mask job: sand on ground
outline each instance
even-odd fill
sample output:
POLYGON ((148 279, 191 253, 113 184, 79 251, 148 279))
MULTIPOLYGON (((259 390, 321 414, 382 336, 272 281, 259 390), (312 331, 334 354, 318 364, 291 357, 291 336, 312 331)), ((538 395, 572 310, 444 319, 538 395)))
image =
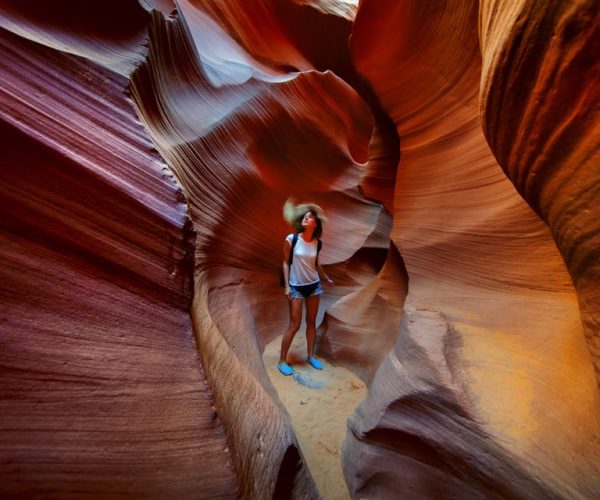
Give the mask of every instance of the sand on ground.
POLYGON ((319 357, 324 366, 323 371, 312 368, 306 361, 306 339, 304 331, 299 331, 295 337, 288 355, 288 361, 296 372, 291 376, 283 376, 277 368, 281 343, 281 335, 267 345, 263 354, 263 359, 271 380, 290 416, 303 455, 321 495, 324 500, 341 500, 350 498, 343 475, 340 449, 347 430, 346 423, 347 419, 357 406, 366 396, 367 391, 363 382, 350 371, 342 367, 336 367, 319 357))

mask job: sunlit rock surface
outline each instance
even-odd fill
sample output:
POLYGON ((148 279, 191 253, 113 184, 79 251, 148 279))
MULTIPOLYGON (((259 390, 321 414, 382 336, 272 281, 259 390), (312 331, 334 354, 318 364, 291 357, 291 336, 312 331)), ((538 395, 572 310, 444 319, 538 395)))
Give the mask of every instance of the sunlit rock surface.
POLYGON ((484 57, 481 92, 482 126, 499 163, 519 192, 547 224, 566 263, 576 289, 584 330, 599 380, 600 375, 600 219, 598 215, 600 196, 600 126, 598 100, 600 84, 600 26, 598 1, 558 2, 541 10, 534 2, 485 1, 481 11, 481 44, 484 57), (510 33, 505 29, 505 25, 513 27, 510 33), (501 19, 493 12, 502 12, 501 19), (551 32, 552 36, 539 35, 551 32))
MULTIPOLYGON (((531 85, 528 63, 515 56, 521 66, 496 69, 518 50, 557 62, 568 48, 570 58, 580 56, 586 81, 577 89, 568 85, 578 75, 578 66, 565 63, 561 74, 553 76, 572 100, 585 102, 593 91, 588 53, 599 38, 592 37, 592 16, 580 2, 566 2, 570 16, 549 15, 543 30, 537 25, 538 5, 506 14, 515 3, 508 2, 482 5, 482 36, 488 47, 482 65, 478 40, 478 7, 472 3, 395 2, 363 2, 355 21, 351 44, 358 71, 369 80, 397 127, 401 148, 395 187, 392 237, 406 265, 410 283, 404 317, 394 349, 381 365, 366 400, 349 422, 352 430, 346 445, 346 474, 357 495, 386 496, 399 489, 412 496, 441 495, 474 496, 593 496, 599 492, 598 447, 598 392, 588 345, 585 341, 577 302, 595 295, 577 294, 550 231, 520 196, 495 161, 493 152, 506 162, 506 168, 522 163, 524 151, 512 151, 511 137, 523 138, 523 149, 533 156, 547 139, 529 128, 518 131, 503 111, 506 105, 517 115, 528 106, 529 95, 520 93, 531 85), (503 85, 511 89, 485 110, 497 133, 489 148, 481 129, 479 95, 482 81, 484 91, 503 85), (542 39, 568 21, 583 31, 571 46, 546 46, 542 39), (529 38, 522 40, 512 27, 527 31, 529 38), (493 74, 502 81, 488 83, 484 77, 493 74)), ((529 119, 544 130, 584 128, 583 145, 575 144, 590 156, 587 165, 570 156, 568 143, 546 161, 560 172, 563 160, 568 166, 561 175, 571 178, 570 168, 582 167, 580 188, 590 188, 582 194, 581 207, 595 213, 593 223, 582 222, 580 232, 591 231, 590 239, 597 237, 598 208, 589 205, 598 195, 598 170, 591 167, 598 142, 596 109, 578 110, 583 124, 571 127, 567 110, 545 118, 553 123, 538 123, 534 109, 529 119)), ((590 281, 598 261, 587 255, 590 281)), ((563 106, 560 96, 546 106, 563 106)), ((567 248, 578 244, 577 229, 567 248)), ((534 195, 532 206, 539 209, 534 195)))
MULTIPOLYGON (((381 205, 365 199, 359 191, 361 180, 369 175, 367 163, 373 119, 369 108, 350 86, 331 72, 319 72, 308 67, 306 72, 289 72, 263 54, 261 63, 200 7, 180 2, 180 15, 172 20, 156 13, 152 22, 148 60, 132 75, 133 94, 155 143, 188 192, 191 215, 197 233, 196 294, 193 308, 200 347, 221 413, 230 432, 237 468, 241 472, 243 493, 253 497, 271 489, 273 463, 282 463, 281 478, 297 475, 297 492, 309 493, 313 487, 308 472, 285 459, 290 453, 297 454, 294 436, 263 365, 261 352, 265 345, 284 331, 287 321, 287 305, 277 281, 285 235, 291 230, 282 221, 281 208, 289 194, 322 205, 332 222, 328 227, 320 262, 330 266, 340 285, 325 301, 325 308, 339 297, 371 287, 366 300, 385 304, 386 298, 376 298, 378 288, 390 289, 370 282, 384 264, 389 243, 390 218, 381 205)), ((331 317, 324 340, 343 362, 373 370, 392 340, 395 328, 378 330, 375 325, 368 329, 372 337, 347 332, 359 318, 335 320, 331 317)), ((390 323, 399 322, 398 312, 383 306, 379 314, 390 323)), ((251 20, 238 17, 235 21, 244 25, 251 20)), ((395 304, 399 298, 392 296, 386 299, 395 304)), ((397 257, 388 266, 399 265, 397 257)))
POLYGON ((364 0, 358 9, 352 2, 293 0, 146 0, 88 5, 66 0, 41 6, 33 1, 4 2, 2 14, 2 123, 4 148, 0 205, 2 220, 2 350, 0 458, 3 464, 1 490, 5 495, 245 497, 251 498, 320 496, 290 420, 263 364, 263 349, 285 331, 288 312, 278 281, 285 227, 280 210, 289 195, 321 204, 329 218, 320 259, 337 284, 323 296, 319 320, 319 353, 333 363, 346 365, 368 385, 368 396, 350 417, 341 463, 352 498, 593 497, 600 493, 597 378, 598 292, 598 19, 593 2, 569 1, 548 7, 532 1, 440 2, 364 0))

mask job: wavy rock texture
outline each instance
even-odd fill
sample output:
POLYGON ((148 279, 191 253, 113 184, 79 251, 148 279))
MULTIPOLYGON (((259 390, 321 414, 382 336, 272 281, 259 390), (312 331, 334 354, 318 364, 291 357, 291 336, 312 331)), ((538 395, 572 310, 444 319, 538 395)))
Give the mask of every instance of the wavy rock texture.
POLYGON ((88 4, 71 0, 58 0, 51 3, 32 0, 4 0, 0 14, 0 26, 22 37, 61 51, 87 58, 126 77, 144 57, 143 46, 146 38, 147 14, 136 2, 122 2, 118 0, 109 0, 92 6, 88 4))
MULTIPOLYGON (((513 148, 512 139, 523 137, 522 147, 534 155, 541 134, 516 127, 502 112, 506 99, 497 93, 530 86, 527 64, 515 51, 555 61, 570 53, 555 80, 576 101, 589 99, 591 78, 595 75, 582 55, 579 63, 589 72, 579 91, 567 83, 577 76, 577 66, 568 62, 577 54, 587 54, 594 43, 592 21, 583 1, 557 10, 570 13, 573 30, 580 22, 584 32, 566 47, 545 41, 551 28, 560 31, 566 19, 551 13, 543 26, 536 21, 543 10, 536 2, 519 10, 518 24, 505 17, 512 4, 489 3, 482 8, 484 49, 483 80, 478 41, 478 6, 470 2, 367 2, 361 3, 350 42, 358 71, 370 81, 396 126, 402 144, 395 191, 392 237, 405 262, 410 282, 403 323, 394 348, 378 370, 367 399, 350 421, 351 432, 346 443, 345 473, 355 496, 388 497, 401 490, 409 497, 428 496, 596 496, 600 488, 600 472, 598 468, 598 393, 591 357, 584 339, 575 289, 549 231, 518 194, 498 166, 481 131, 479 102, 480 80, 487 98, 487 123, 493 151, 508 165, 519 165, 524 156, 513 148), (488 86, 486 75, 495 75, 488 86)), ((585 150, 591 159, 597 145, 597 128, 588 126, 597 110, 591 109, 571 131, 586 128, 581 144, 572 151, 577 159, 585 150)), ((581 175, 590 191, 582 199, 581 209, 597 191, 598 175, 588 168, 581 175)), ((531 98, 525 90, 510 107, 518 117, 531 98)), ((589 252, 579 256, 593 269, 596 263, 589 252)), ((561 155, 551 158, 549 151, 547 161, 560 170, 561 155)), ((551 127, 570 127, 556 114, 551 127)), ((594 222, 580 229, 595 234, 596 207, 594 222)), ((561 174, 570 177, 570 167, 561 174)))
POLYGON ((33 1, 5 1, 2 14, 2 133, 4 148, 0 202, 2 221, 2 361, 0 412, 1 492, 6 496, 156 496, 274 498, 319 497, 285 410, 262 363, 262 350, 287 327, 287 306, 277 285, 282 242, 288 230, 281 219, 281 206, 289 194, 321 204, 329 217, 321 260, 338 284, 322 300, 319 350, 332 361, 345 364, 370 385, 367 398, 351 417, 343 451, 344 472, 352 498, 508 498, 596 497, 600 491, 597 376, 598 254, 597 86, 598 20, 591 1, 570 1, 547 5, 540 2, 363 0, 358 11, 344 2, 292 0, 140 0, 139 4, 110 1, 91 8, 63 0, 45 6, 33 1), (144 130, 123 93, 128 83, 144 130))
MULTIPOLYGON (((197 235, 195 316, 199 344, 217 400, 230 435, 244 495, 252 498, 277 491, 273 479, 273 463, 280 464, 279 480, 296 476, 293 495, 316 495, 312 481, 300 459, 295 437, 262 363, 262 348, 275 337, 281 335, 287 323, 287 308, 281 292, 276 286, 283 239, 289 229, 281 221, 281 205, 290 194, 322 204, 332 222, 327 228, 321 263, 328 264, 341 286, 325 300, 325 306, 349 293, 364 294, 363 307, 376 300, 381 321, 399 324, 399 296, 393 295, 393 288, 401 289, 402 283, 390 283, 382 279, 371 282, 384 265, 392 271, 402 266, 397 251, 385 262, 389 241, 390 218, 380 205, 364 199, 359 190, 362 180, 371 176, 366 164, 373 123, 371 112, 354 90, 331 72, 319 73, 303 61, 304 72, 289 73, 290 64, 302 65, 294 45, 282 42, 277 27, 262 21, 268 10, 225 18, 247 27, 251 21, 262 26, 262 61, 224 29, 226 24, 208 16, 210 6, 180 2, 176 20, 154 14, 147 62, 138 69, 132 79, 134 96, 155 142, 175 172, 187 194, 197 235), (384 307, 387 302, 395 304, 395 309, 384 307), (281 58, 288 58, 282 70, 281 58)), ((393 341, 394 328, 379 331, 377 323, 360 332, 355 323, 366 319, 358 317, 336 320, 332 315, 325 334, 327 347, 344 363, 361 367, 367 377, 393 341)), ((235 38, 245 40, 242 27, 235 38)))
MULTIPOLYGON (((55 497, 196 497, 200 490, 204 496, 236 497, 237 482, 223 426, 215 410, 194 339, 189 309, 192 300, 193 234, 181 190, 154 148, 123 92, 128 80, 87 60, 53 50, 2 30, 0 40, 2 53, 0 98, 2 118, 0 123, 3 148, 0 197, 1 242, 0 289, 1 312, 0 333, 0 495, 5 498, 55 497)), ((91 45, 89 55, 100 51, 94 40, 80 41, 91 45)))
POLYGON ((596 377, 600 381, 600 220, 598 216, 598 201, 600 197, 600 112, 598 105, 600 82, 600 21, 597 1, 559 2, 549 6, 534 1, 506 2, 487 1, 483 3, 480 23, 484 62, 481 92, 483 129, 498 161, 519 192, 547 224, 566 263, 576 289, 587 340, 596 370, 596 377), (504 12, 502 19, 493 12, 504 12), (553 33, 544 38, 539 33, 553 33))
POLYGON ((210 42, 215 39, 205 35, 205 43, 198 43, 199 35, 192 32, 201 55, 204 48, 218 58, 214 60, 230 65, 242 62, 255 68, 267 67, 279 73, 288 73, 292 71, 332 71, 356 90, 371 109, 375 123, 370 144, 369 162, 360 184, 366 197, 382 202, 387 210, 391 211, 393 200, 393 183, 396 169, 398 141, 394 125, 379 105, 378 97, 356 72, 349 52, 347 40, 351 33, 355 7, 349 3, 332 1, 282 0, 263 0, 255 2, 242 2, 234 0, 187 0, 178 3, 182 15, 191 23, 200 17, 210 18, 210 23, 224 32, 229 40, 218 48, 210 42), (251 62, 246 61, 249 55, 251 62))

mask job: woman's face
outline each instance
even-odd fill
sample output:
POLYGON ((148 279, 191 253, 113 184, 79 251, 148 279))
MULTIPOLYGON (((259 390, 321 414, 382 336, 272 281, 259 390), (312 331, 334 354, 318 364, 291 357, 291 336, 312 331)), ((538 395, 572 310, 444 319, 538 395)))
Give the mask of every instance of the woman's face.
POLYGON ((302 224, 303 228, 308 229, 315 229, 317 226, 317 221, 315 215, 311 212, 307 212, 304 216, 302 220, 302 224))

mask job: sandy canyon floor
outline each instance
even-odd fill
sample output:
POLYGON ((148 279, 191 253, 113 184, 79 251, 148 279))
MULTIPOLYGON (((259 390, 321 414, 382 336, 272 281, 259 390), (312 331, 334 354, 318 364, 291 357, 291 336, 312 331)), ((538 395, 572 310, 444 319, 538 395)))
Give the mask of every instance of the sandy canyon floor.
POLYGON ((289 414, 304 457, 322 497, 327 500, 350 499, 342 471, 340 448, 347 431, 346 422, 348 417, 359 403, 365 398, 367 390, 363 382, 349 370, 342 367, 337 367, 320 358, 324 365, 323 371, 313 369, 306 361, 306 340, 305 333, 302 329, 295 337, 288 355, 288 360, 295 370, 295 374, 287 377, 280 374, 277 367, 281 342, 280 336, 267 345, 263 354, 263 359, 272 382, 289 414))

